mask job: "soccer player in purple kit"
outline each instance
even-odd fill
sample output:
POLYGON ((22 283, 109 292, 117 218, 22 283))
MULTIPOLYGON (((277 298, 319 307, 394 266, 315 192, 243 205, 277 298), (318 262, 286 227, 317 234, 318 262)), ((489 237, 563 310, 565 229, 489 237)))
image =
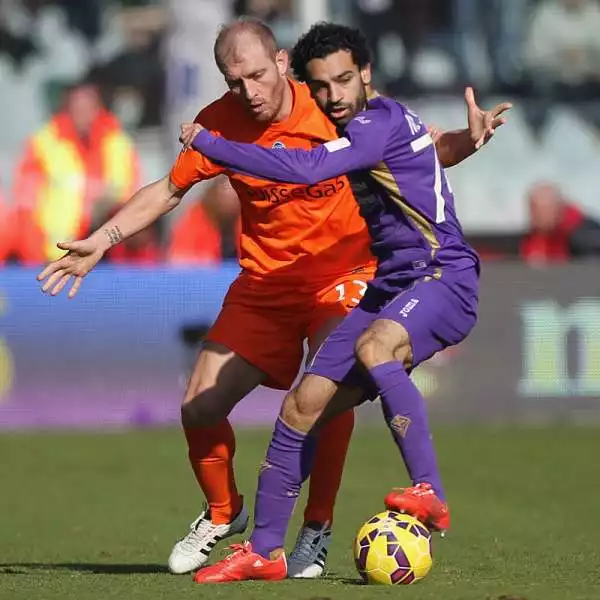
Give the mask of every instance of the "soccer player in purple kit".
MULTIPOLYGON (((453 195, 431 136, 417 114, 401 104, 372 92, 368 48, 360 31, 325 22, 315 25, 300 41, 294 51, 292 65, 300 79, 306 79, 319 105, 340 130, 340 138, 309 150, 269 149, 250 144, 231 142, 202 130, 194 139, 192 146, 214 161, 244 174, 285 182, 311 184, 347 173, 372 239, 372 250, 378 261, 378 269, 361 302, 328 337, 308 367, 300 385, 286 396, 261 472, 255 510, 255 527, 249 541, 239 546, 225 560, 197 572, 195 579, 199 583, 237 581, 251 579, 276 580, 286 577, 284 540, 293 507, 314 460, 315 431, 332 417, 362 401, 380 396, 384 415, 414 485, 386 496, 387 509, 409 512, 435 530, 447 530, 450 520, 427 419, 425 401, 409 376, 412 369, 438 351, 463 341, 477 321, 479 258, 466 242, 455 212, 453 195)), ((511 106, 505 103, 495 108, 486 138, 505 120, 499 115, 511 106)))

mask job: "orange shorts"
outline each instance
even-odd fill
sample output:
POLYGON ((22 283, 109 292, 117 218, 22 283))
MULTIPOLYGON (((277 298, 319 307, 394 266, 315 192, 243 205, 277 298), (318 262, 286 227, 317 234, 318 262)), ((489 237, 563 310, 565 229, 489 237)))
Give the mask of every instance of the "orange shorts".
POLYGON ((366 283, 374 277, 375 267, 367 266, 359 270, 339 277, 330 284, 316 291, 308 292, 299 287, 295 288, 270 285, 269 280, 258 280, 242 273, 233 283, 225 298, 221 312, 207 335, 207 339, 225 346, 265 373, 267 377, 264 385, 278 389, 290 389, 302 364, 304 353, 303 343, 305 339, 311 340, 330 320, 342 318, 359 302, 366 289, 366 283))

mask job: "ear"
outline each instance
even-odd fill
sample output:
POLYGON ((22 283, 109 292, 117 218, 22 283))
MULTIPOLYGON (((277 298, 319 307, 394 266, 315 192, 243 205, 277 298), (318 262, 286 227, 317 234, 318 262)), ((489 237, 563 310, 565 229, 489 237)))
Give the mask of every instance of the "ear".
POLYGON ((365 67, 360 70, 360 75, 362 83, 366 86, 371 84, 372 78, 371 65, 368 63, 365 67))
POLYGON ((278 50, 275 59, 279 74, 283 76, 287 75, 289 67, 289 56, 287 50, 278 50))

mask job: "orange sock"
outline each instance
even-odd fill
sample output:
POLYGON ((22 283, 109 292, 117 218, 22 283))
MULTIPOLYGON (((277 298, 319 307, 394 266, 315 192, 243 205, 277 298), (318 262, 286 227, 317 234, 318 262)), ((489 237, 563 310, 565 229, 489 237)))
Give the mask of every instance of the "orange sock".
POLYGON ((341 482, 345 460, 354 425, 354 410, 349 410, 336 417, 325 426, 321 432, 317 447, 314 466, 309 481, 309 495, 304 515, 304 524, 313 521, 323 523, 327 521, 331 524, 333 520, 334 507, 337 495, 341 482))
POLYGON ((189 458, 193 471, 209 505, 212 523, 223 524, 231 522, 241 508, 242 500, 238 493, 235 481, 233 465, 233 459, 235 452, 235 436, 229 421, 226 419, 214 427, 184 428, 189 450, 189 458))

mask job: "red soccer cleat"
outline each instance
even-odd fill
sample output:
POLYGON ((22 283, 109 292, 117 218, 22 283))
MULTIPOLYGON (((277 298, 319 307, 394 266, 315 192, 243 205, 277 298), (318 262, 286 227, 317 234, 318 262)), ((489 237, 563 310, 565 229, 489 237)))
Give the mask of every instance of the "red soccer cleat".
POLYGON ((388 510, 402 513, 406 513, 414 517, 430 528, 444 533, 450 526, 450 516, 448 506, 437 497, 430 484, 426 483, 420 483, 413 487, 399 488, 394 490, 387 495, 385 499, 385 504, 388 510))
POLYGON ((250 542, 229 546, 234 551, 229 556, 213 565, 204 568, 196 572, 193 580, 197 583, 222 583, 251 580, 277 581, 287 578, 287 565, 284 553, 275 560, 266 559, 253 551, 250 542))

